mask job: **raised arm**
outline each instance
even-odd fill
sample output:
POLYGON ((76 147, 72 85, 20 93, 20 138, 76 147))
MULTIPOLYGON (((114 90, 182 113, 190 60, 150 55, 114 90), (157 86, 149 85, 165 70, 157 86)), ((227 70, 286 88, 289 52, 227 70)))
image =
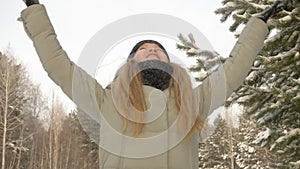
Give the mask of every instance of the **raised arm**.
POLYGON ((42 64, 48 75, 56 84, 60 86, 64 93, 71 99, 80 107, 83 109, 88 110, 95 112, 98 108, 99 101, 103 100, 105 93, 101 86, 97 82, 94 78, 89 75, 82 69, 77 66, 70 60, 66 52, 62 48, 57 38, 56 34, 48 16, 45 8, 43 4, 34 3, 21 12, 21 17, 18 19, 23 22, 24 28, 27 34, 32 41, 42 64))
POLYGON ((219 69, 203 81, 202 85, 199 86, 200 106, 200 113, 203 118, 205 118, 214 110, 220 106, 223 105, 226 100, 232 93, 235 90, 242 84, 250 70, 255 59, 255 58, 263 46, 263 43, 269 31, 265 22, 257 17, 252 17, 248 22, 246 26, 241 33, 239 38, 230 54, 230 56, 223 65, 219 67, 219 69))
POLYGON ((243 82, 251 69, 253 63, 257 55, 263 47, 264 41, 269 32, 266 22, 270 18, 278 13, 282 10, 282 3, 280 0, 276 0, 273 5, 250 19, 241 33, 239 38, 230 54, 230 56, 222 66, 208 78, 198 87, 200 102, 199 114, 205 119, 211 112, 220 106, 223 105, 226 100, 243 82))

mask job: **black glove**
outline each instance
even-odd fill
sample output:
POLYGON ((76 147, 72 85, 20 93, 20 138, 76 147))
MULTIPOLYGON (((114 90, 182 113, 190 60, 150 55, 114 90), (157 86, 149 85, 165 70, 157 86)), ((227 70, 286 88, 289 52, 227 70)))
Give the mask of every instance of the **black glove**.
POLYGON ((284 5, 282 5, 280 0, 276 0, 278 1, 275 1, 273 5, 269 8, 263 11, 255 17, 259 18, 265 22, 267 22, 268 19, 272 16, 276 14, 282 10, 283 6, 284 5))
POLYGON ((26 3, 27 7, 34 4, 39 4, 39 0, 26 0, 26 3))

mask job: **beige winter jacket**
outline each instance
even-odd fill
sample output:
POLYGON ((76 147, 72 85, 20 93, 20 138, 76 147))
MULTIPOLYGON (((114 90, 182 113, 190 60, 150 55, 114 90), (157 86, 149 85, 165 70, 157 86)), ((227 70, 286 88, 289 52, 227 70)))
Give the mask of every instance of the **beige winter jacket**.
MULTIPOLYGON (((178 141, 173 141, 177 136, 175 132, 167 130, 171 127, 177 115, 177 110, 174 101, 166 90, 162 92, 167 97, 166 107, 159 117, 150 123, 146 124, 138 138, 131 139, 123 135, 131 135, 128 133, 132 128, 132 124, 129 124, 127 130, 123 132, 123 119, 114 106, 110 89, 103 89, 101 85, 92 77, 83 70, 75 65, 69 58, 58 42, 56 35, 43 5, 33 5, 23 10, 19 19, 23 22, 25 30, 32 41, 44 68, 56 84, 59 85, 68 97, 85 110, 90 112, 90 116, 97 118, 96 121, 101 122, 100 135, 100 168, 107 169, 198 169, 198 139, 199 135, 196 131, 191 139, 185 139, 178 141), (169 133, 158 139, 156 139, 165 129, 169 133), (111 134, 116 131, 122 134, 117 135, 111 134)), ((205 118, 215 109, 223 104, 225 99, 231 95, 231 93, 241 85, 250 70, 256 56, 263 46, 263 42, 268 33, 267 25, 259 19, 252 17, 244 29, 232 51, 231 56, 222 67, 196 89, 199 93, 199 112, 201 117, 205 118), (223 70, 225 73, 225 79, 221 77, 223 70)), ((146 98, 156 89, 149 86, 143 86, 146 98)))

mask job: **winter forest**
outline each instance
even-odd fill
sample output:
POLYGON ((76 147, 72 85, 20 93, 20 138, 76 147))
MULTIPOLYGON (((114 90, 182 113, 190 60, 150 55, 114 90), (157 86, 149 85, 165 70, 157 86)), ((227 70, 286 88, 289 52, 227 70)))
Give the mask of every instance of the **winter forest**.
MULTIPOLYGON (((204 142, 199 144, 199 169, 206 169, 285 169, 294 169, 300 168, 300 41, 300 0, 285 0, 282 6, 282 11, 275 15, 268 22, 270 33, 254 63, 251 71, 241 87, 228 99, 225 105, 225 111, 212 135, 204 142), (241 112, 232 111, 237 104, 242 107, 241 112), (233 124, 231 116, 238 116, 238 124, 233 124)), ((30 77, 23 65, 19 63, 11 53, 1 51, 0 56, 0 160, 1 169, 98 169, 98 145, 91 140, 82 128, 78 118, 80 110, 76 109, 66 113, 63 106, 53 93, 53 98, 45 98, 39 86, 30 81, 30 77)), ((219 8, 215 10, 215 14, 220 16, 220 22, 228 22, 229 18, 233 19, 233 23, 228 29, 234 36, 238 37, 240 28, 244 26, 251 16, 261 12, 272 4, 274 0, 223 0, 219 8)), ((220 56, 217 51, 209 51, 201 50, 201 46, 197 46, 192 34, 184 35, 179 34, 178 38, 182 43, 177 45, 178 50, 184 51, 188 57, 193 57, 197 61, 188 69, 194 74, 197 81, 203 80, 219 66, 222 62, 226 61, 227 56, 220 56)))

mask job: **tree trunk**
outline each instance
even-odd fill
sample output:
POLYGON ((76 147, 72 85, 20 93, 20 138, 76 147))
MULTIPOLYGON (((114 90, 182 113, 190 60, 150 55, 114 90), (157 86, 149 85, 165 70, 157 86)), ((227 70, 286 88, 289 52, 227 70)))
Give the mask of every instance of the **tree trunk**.
POLYGON ((232 126, 233 128, 232 119, 232 105, 230 105, 230 106, 226 108, 226 114, 228 131, 229 147, 230 153, 231 165, 231 169, 234 169, 235 167, 234 151, 233 148, 233 139, 232 126))
POLYGON ((5 84, 5 103, 4 108, 3 123, 3 127, 2 144, 2 160, 1 169, 5 169, 5 162, 6 158, 5 160, 6 152, 6 141, 7 127, 7 123, 8 107, 8 103, 9 99, 8 101, 9 96, 8 95, 9 82, 8 78, 9 80, 9 71, 6 71, 5 84))
POLYGON ((47 152, 44 150, 46 149, 45 146, 45 141, 46 133, 43 133, 43 139, 41 147, 42 145, 41 159, 41 161, 40 168, 44 168, 44 156, 47 152))
POLYGON ((20 146, 19 144, 20 149, 17 157, 17 163, 16 168, 19 169, 20 168, 20 164, 22 155, 22 149, 21 149, 23 146, 23 141, 24 137, 23 139, 24 131, 24 124, 22 124, 22 127, 20 135, 20 146))
POLYGON ((30 157, 29 168, 34 169, 34 166, 33 168, 35 161, 35 157, 36 159, 35 154, 35 150, 36 146, 35 137, 33 137, 32 147, 30 153, 30 157))
POLYGON ((53 136, 51 127, 50 125, 49 134, 49 169, 52 169, 52 149, 53 151, 52 142, 52 134, 53 136))
POLYGON ((70 153, 72 141, 71 133, 70 135, 67 147, 66 152, 65 169, 68 169, 68 166, 70 153))

